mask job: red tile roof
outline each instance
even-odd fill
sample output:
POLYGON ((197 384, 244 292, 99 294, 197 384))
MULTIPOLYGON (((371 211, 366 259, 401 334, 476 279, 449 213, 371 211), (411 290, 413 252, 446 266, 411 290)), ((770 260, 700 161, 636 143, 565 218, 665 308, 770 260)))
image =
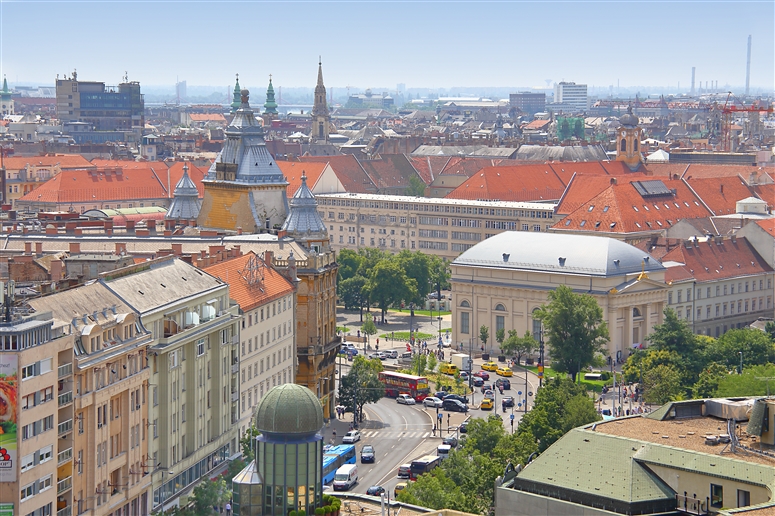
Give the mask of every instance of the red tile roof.
POLYGON ((446 198, 475 200, 480 199, 510 201, 545 201, 559 199, 563 192, 564 185, 560 179, 548 165, 520 165, 508 167, 502 166, 488 167, 475 174, 457 188, 448 194, 446 198))
POLYGON ((689 165, 684 163, 650 163, 641 166, 649 171, 648 172, 656 178, 680 179, 689 167, 689 165))
MULTIPOLYGON (((554 229, 607 233, 623 233, 657 231, 667 229, 674 223, 685 218, 706 217, 712 215, 684 182, 675 180, 663 180, 663 184, 670 190, 675 190, 675 194, 643 198, 634 185, 635 181, 631 180, 623 183, 619 181, 588 201, 584 202, 576 209, 554 225, 554 229)), ((650 177, 645 180, 654 180, 650 177)))
POLYGON ((203 269, 207 273, 229 284, 230 298, 237 302, 242 310, 246 311, 267 303, 279 297, 290 294, 293 290, 293 286, 282 274, 272 267, 267 267, 261 258, 257 257, 252 251, 244 255, 215 264, 203 269), (249 284, 243 276, 242 272, 253 257, 262 265, 263 281, 259 284, 249 284))
POLYGON ((188 115, 192 121, 197 122, 207 122, 209 121, 226 123, 226 119, 222 114, 218 113, 201 114, 193 113, 189 113, 188 115))
POLYGON ((775 238, 775 218, 769 218, 771 219, 759 220, 755 222, 755 223, 762 228, 762 229, 775 238))
POLYGON ((439 176, 444 168, 452 158, 445 156, 419 156, 415 157, 409 156, 409 159, 415 169, 426 184, 430 184, 433 180, 439 176))
POLYGON ((32 166, 52 166, 59 164, 61 170, 70 169, 83 169, 92 168, 96 167, 82 156, 75 154, 60 154, 58 155, 36 156, 8 156, 4 158, 4 165, 7 171, 16 171, 24 169, 28 164, 32 166))
POLYGON ((360 161, 360 165, 370 178, 373 184, 379 189, 408 188, 410 180, 412 176, 421 178, 405 154, 383 154, 380 159, 360 161))
POLYGON ((651 178, 642 174, 636 173, 631 173, 625 178, 617 177, 613 177, 606 175, 599 175, 579 174, 575 175, 565 190, 556 210, 556 213, 563 215, 569 214, 583 204, 602 192, 612 184, 616 184, 622 180, 630 181, 633 180, 647 180, 651 178))
POLYGON ((547 127, 551 122, 550 120, 534 120, 525 126, 524 129, 539 130, 541 130, 547 127))
POLYGON ((90 162, 95 166, 103 168, 110 167, 119 167, 123 169, 133 169, 153 167, 158 170, 164 167, 168 168, 172 164, 176 162, 156 161, 146 161, 124 160, 108 160, 99 158, 95 158, 90 162))
POLYGON ((736 202, 749 197, 753 196, 753 192, 736 176, 730 177, 708 178, 693 178, 687 181, 689 185, 714 213, 716 215, 724 215, 736 213, 736 202))
POLYGON ((712 178, 741 176, 744 180, 748 181, 752 173, 760 174, 762 172, 758 166, 752 165, 727 165, 705 164, 691 164, 683 177, 702 178, 712 178))
POLYGON ((724 239, 717 242, 712 238, 705 242, 698 242, 689 247, 683 245, 671 251, 664 256, 663 262, 671 261, 681 263, 698 282, 708 281, 759 274, 772 271, 768 264, 754 249, 745 238, 737 238, 734 242, 728 239, 724 239))
POLYGON ((442 171, 441 175, 462 175, 470 177, 485 168, 499 165, 506 166, 516 166, 515 160, 503 159, 495 159, 471 157, 452 157, 442 171))
POLYGON ((322 174, 328 163, 317 163, 311 162, 303 163, 296 161, 281 161, 277 160, 276 163, 281 170, 286 180, 289 184, 286 189, 286 194, 288 198, 292 197, 301 185, 301 181, 302 171, 306 174, 308 187, 312 190, 322 174))
MULTIPOLYGON (((182 176, 183 162, 177 162, 170 170, 166 167, 159 170, 150 167, 146 168, 119 169, 113 168, 85 170, 65 170, 19 200, 55 203, 79 203, 95 201, 128 201, 146 199, 171 199, 176 185, 182 176)), ((202 170, 189 163, 189 175, 199 190, 201 198, 203 194, 202 179, 205 175, 202 170)))
POLYGON ((767 202, 771 212, 775 209, 775 184, 769 183, 771 184, 767 184, 757 185, 752 187, 753 190, 759 198, 767 202))
POLYGON ((329 164, 348 193, 374 193, 376 189, 372 181, 366 173, 354 155, 339 155, 335 156, 305 156, 298 158, 302 162, 320 162, 329 164))

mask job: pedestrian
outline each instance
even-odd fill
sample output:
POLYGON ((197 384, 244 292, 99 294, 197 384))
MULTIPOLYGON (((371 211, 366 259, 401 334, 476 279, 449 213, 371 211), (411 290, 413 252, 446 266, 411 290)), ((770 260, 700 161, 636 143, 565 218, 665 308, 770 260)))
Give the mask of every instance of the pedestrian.
POLYGON ((226 512, 226 516, 231 516, 231 506, 230 502, 227 502, 225 506, 226 512))
POLYGON ((435 438, 435 435, 437 427, 435 423, 432 430, 432 434, 435 438))
POLYGON ((334 441, 336 438, 336 430, 334 429, 332 433, 333 435, 334 441))

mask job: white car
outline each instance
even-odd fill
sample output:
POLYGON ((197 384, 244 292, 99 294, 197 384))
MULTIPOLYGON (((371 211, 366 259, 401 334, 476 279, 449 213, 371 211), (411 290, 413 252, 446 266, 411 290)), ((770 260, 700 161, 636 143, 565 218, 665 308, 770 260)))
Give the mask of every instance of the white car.
POLYGON ((408 394, 400 394, 397 398, 397 403, 401 404, 410 405, 415 405, 415 399, 413 398, 408 394))
POLYGON ((360 440, 361 436, 360 432, 356 430, 351 430, 353 431, 349 431, 343 436, 342 441, 343 444, 352 444, 360 440))
POLYGON ((427 407, 436 408, 442 408, 443 406, 443 401, 440 399, 436 397, 426 397, 423 401, 423 405, 427 407))
POLYGON ((368 355, 369 360, 370 359, 376 359, 374 358, 384 361, 387 357, 384 352, 380 351, 376 351, 368 355))
POLYGON ((395 350, 388 350, 384 352, 384 353, 387 358, 393 359, 397 359, 398 357, 398 352, 395 350))

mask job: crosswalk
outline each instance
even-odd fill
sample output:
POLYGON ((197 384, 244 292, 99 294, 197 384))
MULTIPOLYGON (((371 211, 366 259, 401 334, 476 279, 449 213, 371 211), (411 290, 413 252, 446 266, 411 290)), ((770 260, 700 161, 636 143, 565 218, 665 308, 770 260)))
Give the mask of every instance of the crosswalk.
POLYGON ((431 432, 427 431, 414 431, 408 430, 404 431, 396 430, 363 430, 361 433, 364 438, 380 437, 381 438, 427 438, 431 436, 431 432))

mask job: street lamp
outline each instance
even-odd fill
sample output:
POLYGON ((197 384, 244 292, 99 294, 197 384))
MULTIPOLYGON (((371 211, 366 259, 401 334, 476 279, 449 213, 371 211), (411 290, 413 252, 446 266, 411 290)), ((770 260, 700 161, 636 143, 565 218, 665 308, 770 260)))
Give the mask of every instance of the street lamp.
POLYGON ((414 349, 413 330, 413 326, 414 308, 414 304, 412 301, 410 304, 410 321, 409 340, 410 344, 414 349))
POLYGON ((537 332, 534 331, 534 339, 539 342, 539 360, 537 368, 538 372, 539 382, 539 388, 542 387, 542 382, 544 374, 544 352, 545 348, 543 335, 544 335, 543 323, 541 322, 540 326, 537 332))
POLYGON ((742 375, 743 363, 743 352, 741 351, 739 351, 740 359, 739 374, 742 375))

